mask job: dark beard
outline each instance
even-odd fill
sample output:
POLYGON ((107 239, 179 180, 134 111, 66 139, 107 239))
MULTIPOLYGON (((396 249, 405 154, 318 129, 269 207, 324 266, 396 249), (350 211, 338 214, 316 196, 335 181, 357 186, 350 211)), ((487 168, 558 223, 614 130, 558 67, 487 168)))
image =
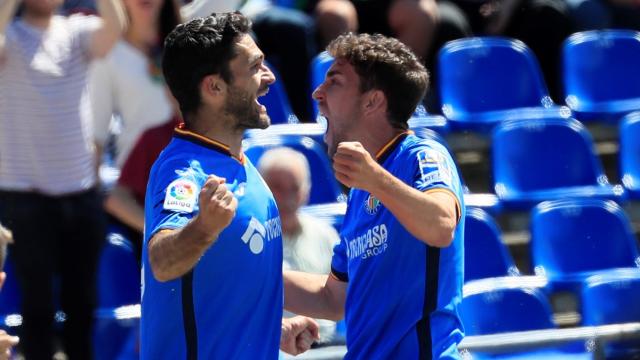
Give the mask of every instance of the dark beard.
POLYGON ((267 115, 266 119, 261 118, 261 115, 259 109, 257 109, 253 100, 249 94, 233 86, 229 88, 229 93, 223 109, 224 112, 237 120, 236 128, 240 130, 259 128, 260 129, 268 128, 270 121, 267 115))

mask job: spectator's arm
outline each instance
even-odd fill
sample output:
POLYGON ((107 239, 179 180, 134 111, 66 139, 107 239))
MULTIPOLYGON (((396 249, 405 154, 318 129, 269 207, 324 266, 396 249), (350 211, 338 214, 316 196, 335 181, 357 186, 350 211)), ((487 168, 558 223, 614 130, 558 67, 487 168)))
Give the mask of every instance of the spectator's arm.
POLYGON ((144 228, 144 210, 135 199, 131 190, 121 185, 116 185, 105 201, 104 206, 107 212, 115 217, 127 225, 142 233, 144 228))
POLYGON ((283 274, 285 294, 285 309, 291 312, 315 318, 321 318, 338 321, 344 317, 344 308, 346 297, 346 291, 347 283, 338 280, 332 276, 314 274, 292 271, 284 271, 283 274))
POLYGON ((107 55, 120 37, 126 25, 126 19, 121 0, 98 0, 98 12, 101 18, 101 24, 94 31, 91 36, 90 53, 91 58, 101 58, 107 55))
POLYGON ((0 65, 3 55, 4 57, 5 39, 5 35, 6 29, 9 23, 12 19, 15 13, 18 6, 22 0, 0 0, 0 65))
POLYGON ((241 1, 237 0, 195 0, 190 3, 183 5, 180 10, 182 19, 189 21, 195 18, 208 16, 214 12, 231 12, 238 9, 241 1))

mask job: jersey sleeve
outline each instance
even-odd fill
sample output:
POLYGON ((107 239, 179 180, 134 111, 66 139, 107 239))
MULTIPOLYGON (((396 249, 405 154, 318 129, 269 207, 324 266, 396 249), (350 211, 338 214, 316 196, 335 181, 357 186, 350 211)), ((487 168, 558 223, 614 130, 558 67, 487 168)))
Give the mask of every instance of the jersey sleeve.
POLYGON ((445 192, 449 193, 455 198, 456 203, 458 218, 461 216, 462 192, 462 187, 460 178, 455 164, 450 154, 445 147, 433 141, 425 141, 411 150, 411 160, 413 175, 413 187, 419 190, 427 193, 432 192, 445 192))
POLYGON ((333 251, 333 255, 331 265, 331 272, 330 276, 334 277, 340 281, 347 282, 349 281, 348 274, 348 262, 347 245, 345 239, 341 237, 339 243, 334 247, 333 251))
POLYGON ((199 193, 207 178, 197 162, 179 161, 164 161, 158 168, 153 170, 153 177, 149 183, 147 200, 152 203, 145 206, 151 206, 150 213, 150 220, 147 224, 150 230, 148 240, 157 232, 164 229, 176 229, 185 226, 199 211, 198 203, 199 193))

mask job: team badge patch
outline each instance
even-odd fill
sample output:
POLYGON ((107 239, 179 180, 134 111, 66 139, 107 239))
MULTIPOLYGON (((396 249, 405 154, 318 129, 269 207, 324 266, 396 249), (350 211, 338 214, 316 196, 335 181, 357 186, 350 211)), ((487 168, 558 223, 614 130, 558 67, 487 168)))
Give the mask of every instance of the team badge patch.
POLYGON ((432 149, 426 149, 419 152, 417 155, 421 176, 425 186, 428 186, 437 183, 442 183, 450 187, 451 183, 452 173, 446 157, 442 153, 432 149))
POLYGON ((198 186, 192 181, 184 179, 176 179, 167 188, 164 203, 164 209, 190 213, 194 210, 196 203, 198 191, 198 186))
POLYGON ((380 201, 375 197, 370 194, 369 195, 365 201, 365 210, 369 215, 373 215, 377 213, 377 211, 380 206, 380 201))

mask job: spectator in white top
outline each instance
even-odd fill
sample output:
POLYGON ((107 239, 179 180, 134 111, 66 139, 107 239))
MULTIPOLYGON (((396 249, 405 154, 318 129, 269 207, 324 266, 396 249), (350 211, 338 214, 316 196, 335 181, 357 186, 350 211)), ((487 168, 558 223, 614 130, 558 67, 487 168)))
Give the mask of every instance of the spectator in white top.
MULTIPOLYGON (((307 203, 311 185, 309 164, 304 155, 296 150, 286 147, 279 147, 267 151, 263 154, 258 163, 258 169, 272 192, 277 204, 282 225, 283 247, 283 269, 320 274, 330 274, 333 248, 339 241, 339 235, 331 225, 312 217, 300 213, 299 208, 307 203)), ((320 343, 332 341, 335 331, 335 322, 321 319, 317 319, 320 326, 320 343)), ((285 311, 285 318, 294 315, 285 311)))
POLYGON ((139 137, 147 129, 167 122, 179 112, 177 105, 168 91, 163 80, 160 63, 165 37, 184 19, 189 20, 193 17, 207 16, 213 12, 230 11, 237 5, 234 1, 202 0, 195 1, 180 8, 177 0, 123 0, 129 21, 129 25, 121 40, 117 42, 112 51, 103 61, 96 62, 91 71, 91 99, 94 111, 97 144, 104 145, 109 134, 112 115, 118 115, 122 125, 116 135, 116 148, 115 167, 121 168, 139 137))
POLYGON ((99 250, 104 237, 104 223, 99 196, 96 190, 96 159, 87 89, 88 68, 91 61, 107 54, 122 32, 125 20, 118 0, 98 0, 100 18, 79 16, 64 17, 55 15, 63 0, 0 0, 0 221, 12 229, 15 241, 13 252, 17 278, 22 294, 22 315, 21 344, 26 359, 51 359, 53 354, 54 274, 60 274, 60 303, 67 316, 63 331, 62 344, 69 359, 91 359, 91 329, 95 295, 95 276, 99 250), (11 21, 21 2, 23 6, 22 17, 11 21))

